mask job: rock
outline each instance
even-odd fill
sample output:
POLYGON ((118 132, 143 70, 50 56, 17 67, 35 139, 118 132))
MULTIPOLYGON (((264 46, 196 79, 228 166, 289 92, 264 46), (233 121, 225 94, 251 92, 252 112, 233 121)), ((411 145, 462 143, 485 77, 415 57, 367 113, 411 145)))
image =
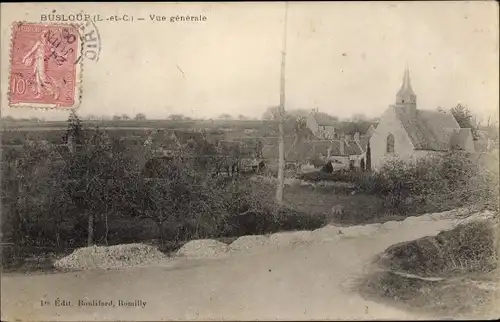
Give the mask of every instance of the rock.
POLYGON ((187 243, 179 249, 176 253, 179 256, 183 256, 197 258, 204 258, 217 257, 224 254, 228 252, 229 248, 227 244, 214 240, 208 239, 202 240, 194 240, 187 243))
POLYGON ((342 232, 342 236, 347 237, 369 236, 375 234, 379 231, 380 227, 376 224, 367 224, 369 225, 357 226, 347 227, 342 229, 341 232, 342 232))
POLYGON ((388 221, 383 224, 384 229, 390 230, 398 228, 401 224, 401 222, 397 221, 388 221))
POLYGON ((251 235, 249 236, 244 236, 240 237, 231 243, 229 246, 230 251, 236 251, 253 252, 258 251, 263 249, 270 244, 269 237, 261 235, 251 235))
POLYGON ((279 248, 292 247, 312 241, 312 232, 308 231, 299 231, 295 232, 291 232, 277 233, 270 235, 269 240, 270 245, 275 248, 279 248))
POLYGON ((135 267, 153 263, 166 258, 166 256, 155 247, 143 244, 123 244, 125 245, 105 246, 95 246, 76 249, 73 253, 56 261, 53 265, 59 269, 117 269, 135 267))
POLYGON ((312 236, 313 240, 322 242, 331 241, 335 240, 340 238, 340 232, 341 232, 340 228, 333 225, 327 225, 323 227, 312 231, 312 236))
POLYGON ((430 219, 429 217, 419 216, 412 216, 405 218, 403 222, 406 223, 414 223, 420 221, 425 221, 430 219))
POLYGON ((466 224, 475 221, 489 221, 491 222, 498 221, 498 214, 495 213, 489 210, 485 210, 485 211, 475 213, 461 220, 458 220, 458 224, 466 224))

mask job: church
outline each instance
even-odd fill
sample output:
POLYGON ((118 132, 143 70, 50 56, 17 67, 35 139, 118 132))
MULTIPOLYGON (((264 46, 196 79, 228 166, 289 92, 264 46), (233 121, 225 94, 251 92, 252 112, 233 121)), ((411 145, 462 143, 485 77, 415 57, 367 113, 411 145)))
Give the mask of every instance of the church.
POLYGON ((397 93, 395 104, 390 106, 382 115, 379 123, 370 139, 370 146, 371 168, 376 171, 388 160, 395 158, 406 161, 415 161, 419 158, 437 154, 443 154, 451 150, 461 150, 467 152, 474 152, 474 144, 471 129, 467 128, 461 128, 452 114, 448 112, 433 110, 426 110, 417 108, 417 97, 411 86, 410 72, 407 67, 404 72, 403 81, 401 87, 397 93))

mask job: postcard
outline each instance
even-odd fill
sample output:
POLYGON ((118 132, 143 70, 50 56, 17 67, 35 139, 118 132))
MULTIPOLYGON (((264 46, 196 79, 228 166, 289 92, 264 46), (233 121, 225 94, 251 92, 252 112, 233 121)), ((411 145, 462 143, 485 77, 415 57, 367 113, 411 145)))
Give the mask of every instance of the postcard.
POLYGON ((492 319, 500 317, 499 258, 499 52, 498 3, 491 1, 455 2, 281 2, 59 3, 1 3, 1 112, 1 317, 2 321, 340 320, 492 319))

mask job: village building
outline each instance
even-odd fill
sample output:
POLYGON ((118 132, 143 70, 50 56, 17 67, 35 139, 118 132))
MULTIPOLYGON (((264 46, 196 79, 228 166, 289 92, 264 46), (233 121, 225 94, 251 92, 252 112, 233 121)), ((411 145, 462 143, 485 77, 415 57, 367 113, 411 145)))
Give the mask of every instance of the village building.
MULTIPOLYGON (((298 142, 292 137, 285 137, 284 141, 285 145, 285 161, 288 168, 303 169, 319 169, 327 163, 331 161, 334 170, 357 170, 366 169, 366 150, 363 149, 360 142, 356 140, 302 140, 298 142)), ((275 143, 264 146, 263 153, 264 157, 269 164, 276 164, 278 157, 278 146, 276 141, 275 143)))
POLYGON ((461 128, 452 114, 443 111, 423 110, 417 108, 417 98, 411 86, 409 68, 405 69, 402 85, 396 96, 396 104, 390 106, 383 114, 369 141, 370 159, 372 169, 377 170, 388 160, 396 158, 406 161, 413 161, 426 156, 445 153, 453 149, 468 152, 474 152, 474 144, 471 129, 467 128, 461 128))
POLYGON ((315 108, 309 115, 306 120, 307 126, 315 136, 319 139, 335 139, 335 119, 329 115, 325 113, 319 112, 319 110, 315 108))
POLYGON ((342 122, 335 122, 335 139, 346 139, 350 140, 355 139, 359 140, 363 136, 370 137, 374 133, 377 123, 368 121, 346 121, 342 122))

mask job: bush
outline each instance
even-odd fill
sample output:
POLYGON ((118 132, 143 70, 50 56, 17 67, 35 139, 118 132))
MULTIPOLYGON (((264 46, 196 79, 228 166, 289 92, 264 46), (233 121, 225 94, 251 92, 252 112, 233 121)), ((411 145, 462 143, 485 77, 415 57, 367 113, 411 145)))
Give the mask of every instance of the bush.
POLYGON ((404 305, 408 308, 417 308, 449 316, 455 316, 477 312, 488 313, 498 295, 497 283, 498 279, 498 223, 493 220, 476 220, 461 224, 449 231, 440 232, 437 236, 427 237, 394 245, 385 250, 374 263, 375 272, 362 277, 354 286, 363 296, 373 300, 383 299, 395 300, 394 304, 404 305), (494 284, 494 288, 488 287, 494 284))
POLYGON ((335 171, 336 172, 328 173, 323 171, 319 171, 304 173, 297 176, 297 178, 305 181, 316 182, 324 181, 345 182, 358 182, 360 177, 364 176, 361 172, 351 171, 345 170, 335 171))
POLYGON ((497 266, 495 233, 491 222, 487 221, 473 221, 469 223, 460 225, 452 230, 440 232, 436 237, 426 237, 413 241, 394 245, 388 248, 383 257, 385 262, 389 269, 424 276, 441 276, 450 273, 454 273, 466 271, 475 271, 482 270, 489 271, 497 266))
POLYGON ((415 164, 398 160, 393 160, 386 163, 380 171, 375 173, 366 173, 359 175, 356 183, 359 191, 379 195, 385 199, 387 208, 401 214, 407 214, 418 209, 420 212, 448 210, 455 207, 478 202, 489 203, 493 200, 498 200, 498 189, 495 197, 494 185, 498 186, 498 174, 481 171, 467 155, 460 153, 453 152, 442 156, 432 156, 420 159, 415 164))
MULTIPOLYGON (((84 129, 76 115, 72 114, 67 131, 53 131, 48 135, 52 138, 60 137, 62 141, 71 133, 78 145, 73 153, 68 153, 66 147, 33 144, 2 154, 1 218, 3 238, 21 247, 40 246, 52 246, 55 250, 94 244, 108 245, 157 239, 164 243, 176 244, 192 239, 272 233, 282 230, 314 229, 323 225, 325 220, 322 216, 315 217, 285 208, 277 208, 262 185, 243 177, 235 178, 212 177, 210 173, 219 158, 199 158, 193 157, 208 154, 205 146, 187 145, 176 148, 170 162, 159 162, 149 176, 141 172, 142 165, 130 150, 131 144, 99 129, 84 129)), ((152 156, 154 152, 145 147, 142 155, 152 156)))

